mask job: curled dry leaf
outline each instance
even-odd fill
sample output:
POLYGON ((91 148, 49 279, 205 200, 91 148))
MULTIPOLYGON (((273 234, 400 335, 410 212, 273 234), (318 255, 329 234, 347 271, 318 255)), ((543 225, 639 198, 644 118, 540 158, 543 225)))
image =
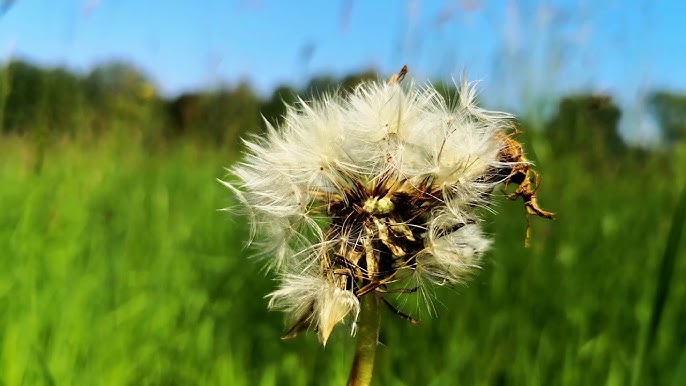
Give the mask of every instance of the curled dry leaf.
POLYGON ((512 193, 507 196, 508 199, 515 200, 520 197, 522 198, 526 212, 527 218, 527 226, 525 244, 528 248, 530 241, 530 223, 528 217, 530 215, 535 215, 543 218, 552 219, 555 214, 545 210, 540 207, 537 201, 536 193, 540 185, 540 178, 537 172, 531 167, 531 163, 527 160, 524 154, 523 146, 516 140, 513 137, 521 133, 516 130, 509 134, 499 133, 505 145, 501 150, 499 154, 499 160, 510 164, 511 166, 509 173, 503 182, 506 190, 510 182, 518 185, 517 189, 512 193))

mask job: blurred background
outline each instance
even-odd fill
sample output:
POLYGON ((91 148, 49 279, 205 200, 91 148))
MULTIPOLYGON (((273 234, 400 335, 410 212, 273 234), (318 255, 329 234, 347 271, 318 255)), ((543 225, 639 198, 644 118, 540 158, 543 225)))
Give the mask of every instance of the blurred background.
POLYGON ((517 113, 524 146, 543 178, 538 195, 543 208, 559 213, 555 221, 532 219, 531 247, 524 248, 526 222, 521 204, 497 199, 497 214, 484 213, 486 228, 496 241, 479 274, 467 287, 437 289, 438 318, 432 316, 410 299, 402 309, 423 321, 417 326, 388 313, 384 316, 375 379, 381 385, 686 385, 686 250, 683 239, 686 208, 686 88, 685 5, 679 2, 503 1, 459 0, 358 1, 352 0, 284 2, 264 0, 147 2, 127 0, 5 0, 0 3, 0 385, 301 385, 344 384, 352 358, 353 339, 338 328, 324 350, 311 334, 282 342, 282 314, 267 311, 264 297, 276 284, 246 245, 246 219, 216 210, 237 204, 217 181, 240 156, 240 137, 265 130, 262 118, 278 124, 288 102, 326 92, 345 92, 363 80, 385 78, 407 64, 415 81, 432 83, 448 96, 464 72, 479 83, 482 106, 517 113))

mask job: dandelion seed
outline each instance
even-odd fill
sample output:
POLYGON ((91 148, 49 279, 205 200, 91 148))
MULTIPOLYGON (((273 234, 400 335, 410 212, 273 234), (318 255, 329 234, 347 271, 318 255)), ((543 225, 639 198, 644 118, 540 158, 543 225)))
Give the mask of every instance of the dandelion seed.
POLYGON ((485 110, 477 106, 475 87, 464 80, 459 86, 458 97, 450 104, 432 86, 400 85, 407 72, 405 68, 388 82, 363 83, 348 96, 335 95, 289 107, 282 127, 269 126, 265 137, 246 140, 247 151, 244 160, 230 170, 236 182, 224 182, 239 198, 251 216, 256 237, 266 240, 274 257, 271 265, 280 279, 280 288, 268 295, 270 308, 285 311, 291 324, 287 338, 309 328, 317 330, 321 342, 325 345, 334 326, 349 320, 353 328, 361 311, 360 299, 368 296, 379 297, 391 290, 403 293, 415 292, 410 283, 416 283, 426 299, 431 285, 451 285, 464 281, 477 267, 490 242, 481 231, 480 210, 489 207, 495 186, 512 183, 520 186, 509 198, 522 197, 528 213, 548 217, 553 215, 537 207, 535 179, 519 144, 511 136, 512 116, 506 113, 485 110))

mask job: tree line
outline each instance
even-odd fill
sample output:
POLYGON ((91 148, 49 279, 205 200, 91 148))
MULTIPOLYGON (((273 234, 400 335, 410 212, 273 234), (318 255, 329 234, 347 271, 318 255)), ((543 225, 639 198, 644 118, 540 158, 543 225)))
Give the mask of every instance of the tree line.
MULTIPOLYGON (((314 95, 327 91, 344 92, 365 80, 378 78, 374 72, 364 72, 350 75, 341 79, 329 76, 315 77, 301 90, 287 85, 277 87, 269 97, 261 99, 247 83, 205 91, 190 92, 171 98, 160 96, 152 83, 141 71, 124 62, 112 62, 97 67, 86 74, 79 74, 63 68, 44 68, 19 59, 5 64, 0 70, 0 131, 4 133, 49 135, 54 134, 77 135, 81 134, 96 135, 109 131, 120 131, 128 135, 132 132, 152 142, 191 136, 218 145, 237 146, 240 136, 264 130, 263 116, 267 121, 278 123, 285 112, 285 103, 294 103, 299 96, 306 100, 314 95)), ((546 135, 555 143, 564 144, 560 151, 573 151, 621 153, 627 146, 617 132, 621 111, 610 96, 586 95, 565 96, 560 100, 556 114, 544 125, 546 135)), ((663 142, 669 144, 686 139, 686 95, 657 90, 648 96, 648 109, 660 127, 663 142)), ((457 91, 449 86, 442 86, 439 91, 447 95, 453 94, 457 91)))

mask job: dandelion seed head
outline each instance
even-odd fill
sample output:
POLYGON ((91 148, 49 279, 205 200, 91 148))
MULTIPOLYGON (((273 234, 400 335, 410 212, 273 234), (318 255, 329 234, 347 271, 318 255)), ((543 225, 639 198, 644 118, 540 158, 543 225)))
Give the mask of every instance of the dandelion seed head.
POLYGON ((354 325, 360 310, 359 298, 405 281, 419 283, 422 295, 431 294, 430 285, 452 285, 464 281, 479 265, 481 257, 491 244, 480 227, 480 211, 489 206, 495 186, 505 181, 517 162, 501 156, 508 143, 506 133, 512 117, 507 113, 488 111, 477 106, 475 86, 461 82, 457 96, 448 101, 431 86, 389 84, 384 82, 369 82, 361 85, 348 95, 332 94, 315 101, 303 101, 289 107, 281 127, 268 126, 264 137, 247 139, 245 159, 230 170, 234 179, 224 183, 237 195, 251 217, 257 239, 263 239, 273 257, 272 266, 279 276, 279 288, 269 295, 269 308, 285 311, 293 331, 310 328, 317 329, 321 343, 325 343, 335 325, 349 318, 354 325))

